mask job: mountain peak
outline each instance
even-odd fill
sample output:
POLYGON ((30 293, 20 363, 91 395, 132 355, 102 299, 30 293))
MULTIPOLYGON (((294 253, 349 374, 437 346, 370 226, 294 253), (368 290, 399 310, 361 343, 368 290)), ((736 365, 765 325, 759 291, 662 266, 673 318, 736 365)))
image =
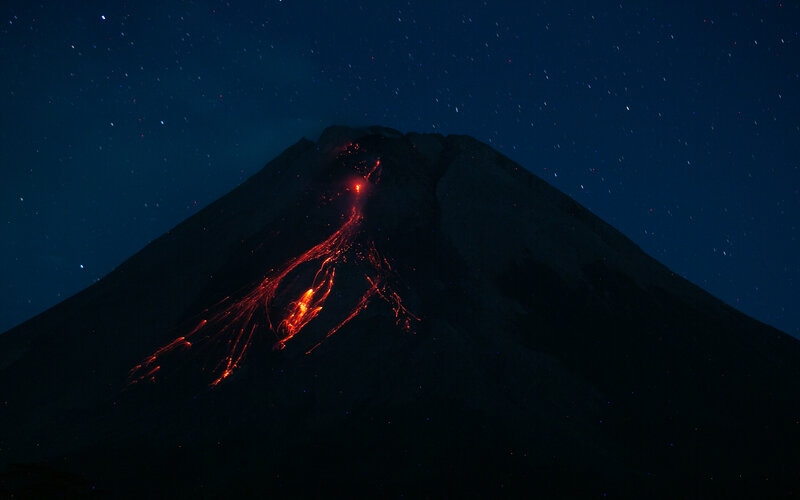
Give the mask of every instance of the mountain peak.
POLYGON ((800 347, 797 341, 736 311, 672 273, 587 209, 495 150, 468 136, 406 133, 382 127, 351 128, 327 127, 316 143, 302 138, 247 181, 147 246, 92 287, 0 337, 0 428, 16 430, 0 438, 4 492, 54 489, 64 474, 114 494, 167 495, 449 494, 497 495, 509 490, 548 494, 709 495, 793 492, 795 466, 800 464, 800 347), (37 472, 26 480, 15 463, 37 472))

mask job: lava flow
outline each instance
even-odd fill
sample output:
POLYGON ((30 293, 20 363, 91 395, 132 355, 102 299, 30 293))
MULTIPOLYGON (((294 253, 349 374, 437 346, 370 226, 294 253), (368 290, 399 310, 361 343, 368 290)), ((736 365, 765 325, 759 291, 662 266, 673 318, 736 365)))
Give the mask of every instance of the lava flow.
MULTIPOLYGON (((391 286, 392 268, 390 261, 379 253, 373 241, 366 238, 358 238, 364 216, 362 209, 364 195, 369 184, 376 184, 379 180, 381 168, 379 159, 372 162, 359 161, 353 166, 358 176, 347 191, 352 199, 349 208, 349 214, 339 228, 324 240, 288 261, 276 271, 270 274, 241 298, 199 322, 195 328, 158 349, 128 372, 130 384, 153 379, 161 369, 163 358, 180 350, 191 349, 196 342, 211 342, 225 346, 225 353, 215 366, 211 385, 215 386, 232 374, 241 364, 256 334, 266 331, 275 335, 273 350, 280 350, 306 326, 317 317, 330 297, 340 265, 346 261, 362 263, 367 270, 364 274, 365 290, 348 314, 327 332, 322 339, 305 352, 309 354, 367 308, 373 298, 378 297, 391 305, 398 326, 409 332, 412 322, 420 319, 406 308, 401 297, 391 286), (287 277, 306 265, 310 266, 310 283, 282 310, 276 311, 274 301, 280 289, 286 288, 287 277)), ((359 144, 351 144, 338 158, 356 155, 359 151, 359 144)), ((228 302, 228 297, 219 303, 228 302)))

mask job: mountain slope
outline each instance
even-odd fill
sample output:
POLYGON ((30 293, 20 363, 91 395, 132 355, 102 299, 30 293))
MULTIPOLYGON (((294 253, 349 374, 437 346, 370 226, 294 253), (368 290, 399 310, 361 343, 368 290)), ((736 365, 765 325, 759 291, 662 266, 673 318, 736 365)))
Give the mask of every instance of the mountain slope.
POLYGON ((159 238, 92 287, 0 337, 0 464, 7 465, 1 483, 6 492, 76 491, 128 495, 327 495, 360 492, 385 495, 511 495, 524 491, 568 496, 580 493, 681 496, 796 493, 800 455, 800 342, 728 307, 665 268, 580 205, 487 146, 469 137, 398 133, 390 129, 329 127, 316 143, 300 140, 242 185, 159 238))

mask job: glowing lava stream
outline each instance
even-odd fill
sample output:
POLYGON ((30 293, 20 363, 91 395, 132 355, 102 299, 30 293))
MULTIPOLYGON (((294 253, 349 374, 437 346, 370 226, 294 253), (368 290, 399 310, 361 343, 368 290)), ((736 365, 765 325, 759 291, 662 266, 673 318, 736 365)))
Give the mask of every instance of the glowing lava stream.
MULTIPOLYGON (((363 219, 359 198, 365 190, 364 182, 358 181, 350 187, 354 197, 349 216, 338 230, 321 242, 285 263, 277 272, 269 275, 247 294, 226 308, 201 321, 193 330, 158 349, 128 372, 130 384, 153 379, 161 368, 163 357, 181 349, 189 349, 200 331, 209 333, 197 340, 218 342, 226 345, 226 353, 216 366, 212 386, 217 385, 239 367, 257 331, 265 325, 277 337, 272 349, 281 349, 319 314, 333 289, 338 265, 355 252, 350 252, 363 219), (311 284, 278 315, 281 319, 275 327, 271 322, 273 301, 279 288, 287 276, 302 264, 319 262, 311 284), (256 317, 266 317, 266 325, 259 324, 256 317), (264 316, 258 314, 263 306, 266 312, 264 316)), ((398 326, 408 331, 411 327, 411 322, 420 320, 405 307, 399 294, 390 287, 387 279, 392 271, 389 261, 380 255, 373 243, 369 242, 366 249, 366 258, 357 256, 367 263, 371 271, 365 275, 367 289, 347 316, 327 332, 323 338, 305 353, 309 354, 368 307, 371 299, 376 296, 387 302, 394 312, 398 326)), ((380 171, 380 159, 373 164, 359 170, 364 181, 376 181, 380 171)), ((353 145, 356 152, 359 146, 353 145)))

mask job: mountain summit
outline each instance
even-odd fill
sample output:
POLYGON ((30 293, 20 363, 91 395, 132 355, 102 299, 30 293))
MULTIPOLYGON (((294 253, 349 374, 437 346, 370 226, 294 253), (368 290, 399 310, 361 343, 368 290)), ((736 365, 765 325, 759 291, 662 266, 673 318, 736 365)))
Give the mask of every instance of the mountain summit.
POLYGON ((496 151, 468 136, 402 133, 386 128, 331 127, 315 142, 302 139, 237 188, 157 239, 93 286, 0 337, 0 493, 18 496, 206 497, 289 496, 576 496, 769 496, 797 494, 800 459, 800 342, 738 312, 668 270, 588 210, 496 151))

